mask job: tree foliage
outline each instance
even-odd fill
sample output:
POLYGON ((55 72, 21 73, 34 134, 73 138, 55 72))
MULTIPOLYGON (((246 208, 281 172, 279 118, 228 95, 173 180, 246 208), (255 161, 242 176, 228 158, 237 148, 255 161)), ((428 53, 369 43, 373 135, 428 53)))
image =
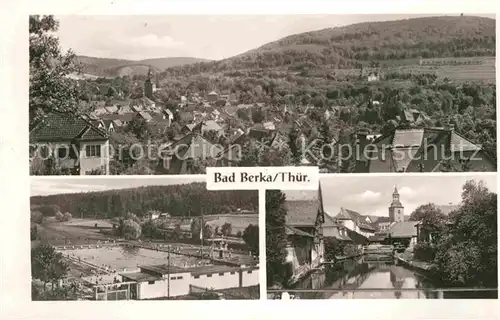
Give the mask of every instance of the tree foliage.
POLYGON ((266 258, 267 282, 269 286, 278 285, 285 285, 289 277, 285 268, 284 269, 286 254, 285 248, 286 244, 285 221, 286 217, 285 196, 280 190, 266 190, 266 258))
POLYGON ((257 225, 249 224, 245 229, 242 235, 242 237, 245 242, 245 243, 253 254, 258 255, 259 253, 259 228, 257 225))
POLYGON ((142 230, 140 224, 135 221, 131 219, 127 219, 123 221, 123 225, 121 229, 122 234, 123 238, 124 238, 128 240, 135 240, 139 239, 142 233, 142 230))
POLYGON ((497 194, 488 190, 482 182, 467 181, 463 187, 462 204, 453 217, 453 224, 447 235, 443 237, 439 243, 435 261, 443 281, 459 286, 480 286, 496 288, 498 283, 497 272, 497 260, 498 256, 497 247, 497 194))
POLYGON ((231 223, 227 222, 226 222, 221 226, 221 230, 220 231, 222 235, 226 236, 231 235, 232 231, 232 227, 231 223))
POLYGON ((76 62, 74 53, 70 51, 62 53, 59 46, 59 39, 52 34, 58 30, 58 23, 53 16, 47 16, 31 15, 29 18, 29 55, 30 71, 29 106, 30 124, 34 123, 43 117, 44 114, 55 111, 75 114, 78 113, 78 101, 79 93, 76 82, 66 77, 68 74, 81 72, 76 62))
POLYGON ((60 280, 66 277, 68 270, 68 265, 64 261, 61 253, 55 251, 53 247, 47 244, 43 244, 31 249, 31 270, 33 279, 38 279, 44 283, 44 287, 48 283, 52 283, 54 285, 60 280))

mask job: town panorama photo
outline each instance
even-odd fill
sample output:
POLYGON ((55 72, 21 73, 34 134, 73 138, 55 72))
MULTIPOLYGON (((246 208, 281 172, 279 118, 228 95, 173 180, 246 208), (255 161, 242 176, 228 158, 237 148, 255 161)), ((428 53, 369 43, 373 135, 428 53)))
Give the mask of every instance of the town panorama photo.
POLYGON ((30 81, 29 85, 30 169, 31 175, 121 175, 144 174, 197 174, 212 166, 318 166, 323 173, 435 172, 496 171, 495 15, 443 14, 430 16, 414 15, 198 16, 29 16, 30 81))

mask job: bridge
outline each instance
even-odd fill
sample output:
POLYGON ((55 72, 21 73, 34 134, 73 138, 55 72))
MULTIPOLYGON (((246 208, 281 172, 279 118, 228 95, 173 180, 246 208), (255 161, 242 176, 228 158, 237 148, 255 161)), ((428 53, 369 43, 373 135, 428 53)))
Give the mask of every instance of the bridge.
MULTIPOLYGON (((331 293, 332 295, 336 293, 348 293, 342 297, 346 297, 350 299, 355 299, 354 293, 358 292, 378 293, 385 292, 400 292, 431 293, 432 295, 431 299, 445 299, 445 294, 459 294, 480 294, 491 295, 491 298, 498 298, 498 288, 430 288, 426 289, 418 288, 363 288, 353 289, 345 288, 333 289, 329 288, 327 289, 289 289, 285 290, 279 289, 268 289, 267 291, 269 299, 275 299, 282 294, 285 293, 295 299, 300 299, 299 294, 316 293, 331 293)), ((429 297, 424 295, 418 295, 418 299, 429 299, 429 297)))

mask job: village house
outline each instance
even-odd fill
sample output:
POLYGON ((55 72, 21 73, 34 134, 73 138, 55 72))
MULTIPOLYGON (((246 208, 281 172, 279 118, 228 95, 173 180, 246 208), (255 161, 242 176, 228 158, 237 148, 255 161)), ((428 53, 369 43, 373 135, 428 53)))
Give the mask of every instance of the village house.
POLYGON ((215 158, 223 151, 220 147, 211 143, 200 134, 196 132, 191 132, 183 137, 179 140, 162 150, 158 169, 160 173, 173 174, 199 174, 203 166, 207 164, 215 163, 215 158))
POLYGON ((299 278, 310 270, 318 267, 324 261, 324 252, 323 225, 325 221, 325 214, 323 206, 321 186, 318 191, 289 191, 285 192, 286 200, 285 205, 287 212, 285 223, 285 230, 287 237, 287 250, 286 262, 288 270, 293 279, 299 278))
POLYGON ((369 216, 365 216, 355 211, 341 207, 340 212, 334 217, 338 222, 348 229, 363 237, 365 242, 369 237, 374 235, 376 230, 372 225, 372 222, 369 216))
POLYGON ((40 167, 42 171, 48 166, 65 170, 69 170, 71 174, 81 175, 94 174, 109 174, 109 140, 107 132, 92 124, 91 120, 83 117, 73 116, 54 112, 49 114, 30 130, 30 164, 32 168, 40 167))
POLYGON ((439 172, 456 170, 461 171, 496 171, 496 160, 480 147, 464 137, 455 131, 453 125, 444 127, 414 128, 398 128, 389 134, 383 135, 373 141, 367 140, 367 134, 358 136, 359 150, 366 150, 357 155, 355 170, 356 173, 369 172, 439 172))
POLYGON ((207 94, 207 99, 209 102, 213 102, 217 101, 219 96, 218 96, 217 92, 213 91, 211 91, 211 92, 207 94))

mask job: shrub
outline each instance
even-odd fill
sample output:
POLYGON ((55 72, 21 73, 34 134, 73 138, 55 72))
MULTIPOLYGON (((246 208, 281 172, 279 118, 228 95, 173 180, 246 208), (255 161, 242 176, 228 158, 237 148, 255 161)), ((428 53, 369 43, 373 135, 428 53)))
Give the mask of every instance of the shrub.
POLYGON ((63 214, 63 221, 68 221, 72 219, 72 217, 71 213, 67 212, 63 214))
POLYGON ((56 220, 59 221, 63 221, 64 217, 64 216, 60 211, 56 213, 55 216, 56 220))
POLYGON ((417 260, 429 262, 434 260, 436 255, 436 246, 427 242, 423 242, 416 245, 415 244, 414 251, 414 259, 417 260))
POLYGON ((43 214, 39 211, 31 211, 31 222, 34 223, 38 224, 42 224, 44 220, 44 218, 43 214))
POLYGON ((123 221, 122 234, 122 235, 125 239, 130 240, 134 240, 138 239, 141 235, 142 230, 140 225, 136 222, 130 219, 123 221))

